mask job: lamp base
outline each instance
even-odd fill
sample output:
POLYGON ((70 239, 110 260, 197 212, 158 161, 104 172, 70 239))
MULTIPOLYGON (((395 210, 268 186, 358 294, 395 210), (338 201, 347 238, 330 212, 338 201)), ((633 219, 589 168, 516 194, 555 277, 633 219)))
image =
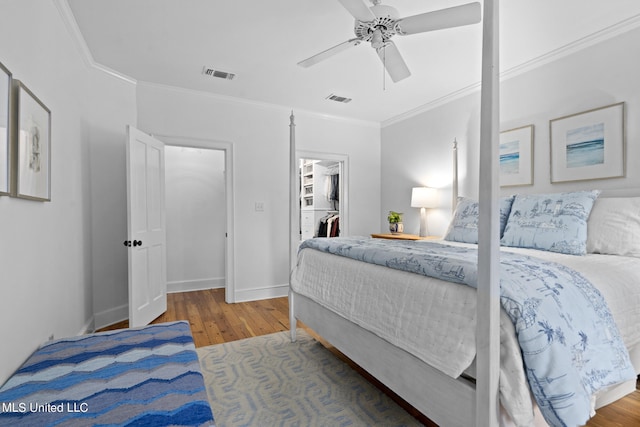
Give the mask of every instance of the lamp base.
POLYGON ((420 213, 420 229, 419 236, 422 237, 427 237, 429 234, 427 223, 427 219, 426 208, 421 208, 420 213))

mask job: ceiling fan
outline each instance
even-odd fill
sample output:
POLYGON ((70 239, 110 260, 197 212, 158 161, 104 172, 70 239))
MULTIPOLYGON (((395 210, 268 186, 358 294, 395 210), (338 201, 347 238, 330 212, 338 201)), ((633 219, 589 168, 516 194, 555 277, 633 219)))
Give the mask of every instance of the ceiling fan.
POLYGON ((410 76, 411 74, 396 45, 390 39, 396 34, 407 35, 472 24, 480 22, 481 18, 481 7, 479 2, 470 3, 458 6, 401 18, 395 8, 380 4, 382 0, 370 0, 373 6, 369 7, 363 0, 338 0, 355 19, 354 30, 356 37, 328 49, 298 63, 302 67, 309 67, 351 47, 356 46, 363 42, 370 42, 382 61, 385 68, 393 81, 397 82, 410 76))

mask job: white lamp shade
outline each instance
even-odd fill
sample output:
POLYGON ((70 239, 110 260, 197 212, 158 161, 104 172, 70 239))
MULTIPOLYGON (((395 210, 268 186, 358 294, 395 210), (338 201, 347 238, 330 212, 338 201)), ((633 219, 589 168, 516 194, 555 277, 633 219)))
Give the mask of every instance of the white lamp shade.
POLYGON ((439 202, 438 192, 435 188, 425 187, 414 187, 412 190, 411 207, 424 208, 430 208, 437 207, 439 202))

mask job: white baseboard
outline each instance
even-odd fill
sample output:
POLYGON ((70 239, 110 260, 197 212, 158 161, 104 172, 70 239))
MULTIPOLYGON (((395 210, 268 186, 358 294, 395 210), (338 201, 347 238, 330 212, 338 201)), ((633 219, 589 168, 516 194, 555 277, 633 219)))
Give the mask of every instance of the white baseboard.
POLYGON ((289 291, 289 284, 283 284, 270 287, 249 289, 245 290, 235 291, 235 302, 243 302, 260 300, 287 296, 289 291))
POLYGON ((128 304, 124 304, 117 307, 94 314, 94 328, 99 329, 113 324, 128 319, 128 304))
MULTIPOLYGON (((283 284, 270 287, 258 288, 236 291, 235 296, 235 302, 243 302, 261 300, 288 296, 289 284, 283 284)), ((113 324, 128 319, 128 303, 93 315, 95 316, 84 326, 84 330, 89 332, 93 330, 99 329, 113 324)), ((217 288, 224 288, 224 278, 222 284, 209 280, 202 280, 167 283, 167 293, 177 292, 181 292, 217 288)))
POLYGON ((80 336, 95 332, 96 328, 95 327, 95 318, 93 315, 83 326, 82 328, 77 335, 80 336))
POLYGON ((167 282, 167 293, 185 292, 218 288, 225 288, 225 277, 220 277, 218 278, 214 278, 191 280, 167 282))

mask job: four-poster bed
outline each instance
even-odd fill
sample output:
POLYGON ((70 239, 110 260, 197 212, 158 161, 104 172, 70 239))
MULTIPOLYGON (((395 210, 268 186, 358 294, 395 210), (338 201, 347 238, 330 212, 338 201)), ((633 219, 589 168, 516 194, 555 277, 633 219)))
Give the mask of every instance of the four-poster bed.
MULTIPOLYGON (((466 285, 476 277, 472 263, 459 263, 460 257, 475 255, 468 250, 477 245, 446 241, 446 247, 435 241, 407 242, 365 238, 347 237, 338 239, 311 239, 302 243, 297 265, 291 278, 292 324, 298 318, 440 425, 469 425, 476 419, 469 400, 462 402, 466 385, 473 397, 478 368, 475 356, 476 289, 466 285)), ((636 372, 625 369, 614 381, 631 380, 610 394, 598 396, 597 408, 635 389, 634 375, 640 371, 640 333, 636 327, 640 319, 638 308, 640 301, 640 261, 637 257, 590 254, 579 256, 565 253, 508 247, 501 255, 501 280, 510 288, 533 295, 521 301, 506 293, 508 306, 500 312, 501 365, 499 369, 501 402, 516 425, 533 425, 533 408, 528 384, 552 380, 574 374, 563 366, 563 357, 599 361, 603 364, 595 369, 585 365, 587 381, 593 381, 594 372, 616 365, 624 347, 620 339, 598 338, 594 330, 621 337, 631 353, 636 372), (582 292, 568 293, 573 283, 585 290, 585 277, 604 296, 620 329, 606 322, 612 318, 588 311, 583 324, 577 321, 583 308, 593 305, 581 298, 582 292), (556 312, 562 319, 554 319, 537 307, 559 298, 564 309, 556 312), (587 343, 603 350, 588 355, 580 343, 583 332, 587 343), (564 317, 576 320, 577 329, 566 327, 564 317), (547 346, 556 350, 556 356, 543 354, 547 346), (530 375, 534 368, 543 375, 530 375), (536 363, 536 353, 545 358, 536 363)), ((542 387, 532 390, 539 404, 546 405, 563 416, 566 394, 579 394, 575 383, 568 382, 564 389, 542 387)), ((591 395, 581 399, 581 424, 590 415, 591 395)), ((600 199, 597 210, 609 203, 618 204, 618 199, 600 199)), ((596 296, 589 290, 586 294, 590 299, 596 296)), ((640 198, 633 198, 640 208, 640 198)), ((559 421, 550 425, 565 425, 559 421)))
MULTIPOLYGON (((532 404, 526 377, 531 380, 531 369, 525 370, 522 359, 532 360, 528 351, 521 353, 512 324, 501 306, 500 274, 505 275, 501 262, 500 240, 502 231, 497 163, 498 115, 497 1, 485 1, 483 27, 483 63, 480 152, 479 212, 477 224, 477 269, 474 273, 476 289, 452 284, 433 277, 418 276, 411 271, 399 271, 385 267, 398 260, 386 258, 383 264, 363 267, 362 260, 341 257, 362 242, 349 241, 345 246, 327 249, 328 254, 311 245, 298 252, 299 241, 294 231, 291 236, 290 316, 292 340, 295 340, 296 320, 300 320, 435 422, 442 425, 478 426, 546 424, 538 407, 532 404), (455 322, 436 310, 422 310, 419 305, 433 302, 457 316, 457 326, 472 343, 473 363, 467 361, 463 372, 449 372, 446 364, 439 364, 412 344, 420 333, 427 334, 441 326, 455 322), (436 318, 403 317, 407 311, 415 314, 424 311, 436 311, 436 318), (396 300, 396 294, 407 294, 406 299, 396 300), (404 310, 412 304, 419 304, 412 310, 404 310), (340 295, 336 300, 330 297, 331 293, 340 295), (361 305, 361 312, 353 308, 361 305), (414 323, 414 329, 405 327, 414 323)), ((608 281, 589 269, 594 265, 604 272, 609 260, 596 255, 577 261, 580 257, 550 252, 541 257, 548 261, 559 259, 584 273, 608 299, 613 295, 614 317, 619 322, 620 312, 633 311, 633 304, 640 302, 640 293, 633 287, 640 279, 635 272, 640 269, 636 255, 617 265, 618 271, 628 270, 623 281, 631 297, 631 307, 622 307, 624 298, 615 298, 617 282, 611 289, 605 286, 608 281)), ((639 314, 621 331, 632 357, 635 373, 630 366, 628 353, 614 369, 625 382, 597 397, 599 407, 635 390, 635 376, 640 370, 640 336, 634 332, 639 314)), ((564 395, 553 395, 542 401, 545 418, 553 425, 565 425, 559 413, 563 408, 553 406, 552 400, 570 398, 564 395)), ((293 112, 291 118, 291 176, 295 177, 295 126, 293 112)), ((291 187, 291 208, 292 228, 297 216, 295 198, 299 192, 294 183, 291 187)), ((454 141, 454 200, 457 200, 457 143, 454 141)), ((440 357, 454 359, 457 352, 446 347, 440 357)), ((537 398, 545 393, 544 387, 537 383, 533 391, 537 398)), ((612 342, 626 352, 614 330, 612 342)), ((573 364, 582 350, 573 348, 573 364)), ((583 402, 580 424, 588 418, 589 407, 585 418, 583 402)), ((424 339, 449 345, 430 336, 424 339)), ((446 328, 443 335, 452 335, 455 331, 446 328)), ((608 313, 609 327, 616 329, 608 313)), ((467 248, 453 248, 463 253, 467 248)))
MULTIPOLYGON (((482 201, 480 216, 481 237, 480 242, 482 249, 479 261, 478 302, 482 309, 478 310, 477 328, 479 376, 477 380, 477 394, 467 385, 458 385, 453 388, 466 398, 450 400, 463 400, 468 403, 467 410, 461 412, 459 404, 450 407, 450 413, 463 412, 468 419, 463 425, 491 426, 497 424, 499 410, 498 399, 499 342, 497 337, 499 329, 499 288, 496 270, 497 257, 499 250, 498 217, 499 213, 498 200, 499 185, 496 165, 499 148, 492 142, 498 139, 499 131, 499 63, 498 59, 499 45, 498 29, 499 25, 499 0, 485 0, 483 8, 482 95, 481 105, 480 180, 480 197, 482 201)), ((294 201, 299 193, 295 177, 296 158, 294 117, 292 111, 290 127, 290 176, 293 182, 290 186, 290 260, 292 272, 296 263, 297 233, 294 224, 298 207, 294 201)), ((294 295, 290 291, 290 314, 292 339, 295 340, 296 309, 298 302, 294 301, 294 295)), ((444 403, 438 404, 438 399, 432 399, 425 405, 432 406, 429 402, 436 402, 434 411, 449 407, 444 403)), ((457 197, 457 182, 453 195, 457 197)), ((458 151, 454 143, 454 153, 458 151)), ((424 389, 419 387, 418 394, 424 389)), ((457 170, 457 161, 454 166, 457 170)))

